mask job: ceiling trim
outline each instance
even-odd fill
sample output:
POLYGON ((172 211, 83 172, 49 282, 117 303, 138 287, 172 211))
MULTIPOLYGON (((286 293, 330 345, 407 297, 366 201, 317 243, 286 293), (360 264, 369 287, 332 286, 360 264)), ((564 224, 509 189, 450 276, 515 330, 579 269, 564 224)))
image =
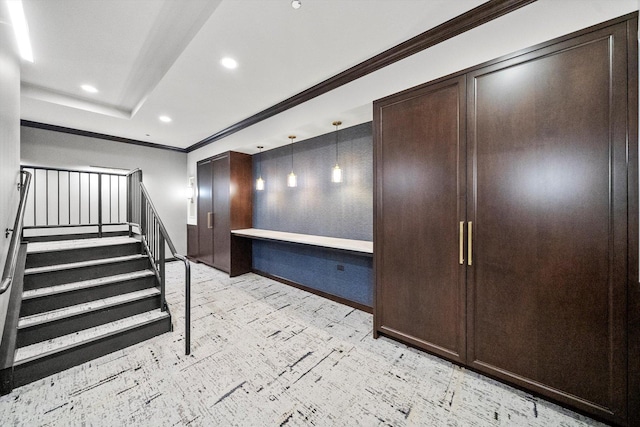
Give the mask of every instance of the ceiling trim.
POLYGON ((177 147, 154 143, 137 140, 121 137, 93 132, 71 128, 48 124, 26 120, 21 120, 21 126, 29 127, 64 133, 112 141, 117 142, 143 146, 150 148, 161 149, 179 152, 182 153, 187 153, 186 149, 177 147))
POLYGON ((77 96, 55 91, 45 87, 39 86, 26 82, 21 82, 21 95, 27 97, 55 104, 83 110, 108 116, 124 119, 131 119, 133 113, 113 105, 98 102, 77 96))
POLYGON ((165 2, 140 51, 120 96, 119 104, 130 110, 130 116, 134 117, 141 107, 169 70, 220 4, 221 0, 202 2, 179 2, 169 1, 165 2), (168 33, 171 37, 165 37, 168 33))
POLYGON ((391 48, 295 95, 224 129, 186 148, 187 153, 203 147, 312 99, 357 79, 440 43, 536 1, 537 0, 491 0, 471 10, 391 48))

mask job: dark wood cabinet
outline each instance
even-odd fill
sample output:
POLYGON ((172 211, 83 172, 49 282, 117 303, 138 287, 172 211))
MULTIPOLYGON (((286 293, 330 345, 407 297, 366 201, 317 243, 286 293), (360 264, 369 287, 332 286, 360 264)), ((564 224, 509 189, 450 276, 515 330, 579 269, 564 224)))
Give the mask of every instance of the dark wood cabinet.
POLYGON ((197 260, 235 276, 249 272, 251 268, 251 242, 246 239, 232 237, 231 230, 252 227, 252 160, 250 155, 234 152, 228 152, 197 163, 198 205, 197 224, 198 246, 197 260))
POLYGON ((636 41, 637 18, 591 29, 375 102, 374 108, 376 191, 375 239, 376 297, 374 315, 374 332, 397 338, 464 365, 544 395, 605 420, 632 425, 627 413, 640 403, 629 372, 637 371, 637 362, 627 358, 639 331, 631 329, 627 313, 634 309, 628 300, 637 301, 637 247, 629 246, 629 231, 637 232, 637 167, 628 165, 628 158, 637 160, 637 95, 629 96, 629 90, 636 90, 637 51, 629 46, 636 41))
POLYGON ((230 223, 230 203, 231 185, 230 164, 231 156, 223 156, 212 160, 213 180, 212 204, 210 224, 211 228, 211 232, 214 237, 212 250, 213 258, 213 266, 224 271, 229 272, 231 262, 230 255, 230 243, 231 237, 230 232, 231 228, 230 223))
POLYGON ((459 77, 395 97, 388 98, 376 108, 376 122, 385 124, 376 128, 378 144, 376 151, 379 195, 376 214, 377 233, 376 260, 381 268, 377 268, 377 301, 376 330, 400 338, 436 353, 461 362, 465 361, 465 269, 459 262, 459 221, 465 217, 464 199, 466 152, 464 127, 459 124, 465 122, 465 77, 459 77))
POLYGON ((468 170, 469 188, 468 220, 473 222, 474 261, 469 279, 468 360, 473 367, 541 391, 545 386, 555 398, 624 418, 626 406, 626 230, 627 226, 626 103, 626 72, 626 26, 619 26, 567 41, 503 64, 498 64, 468 74, 469 145, 473 161, 468 170))
POLYGON ((197 259, 202 262, 208 265, 213 265, 213 232, 211 223, 213 211, 213 163, 211 158, 197 163, 197 218, 198 252, 197 259))

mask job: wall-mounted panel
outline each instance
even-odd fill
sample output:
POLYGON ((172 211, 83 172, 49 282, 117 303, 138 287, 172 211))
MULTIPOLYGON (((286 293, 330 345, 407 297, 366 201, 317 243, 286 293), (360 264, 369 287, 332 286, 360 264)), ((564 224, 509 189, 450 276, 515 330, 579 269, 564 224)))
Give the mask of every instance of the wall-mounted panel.
POLYGON ((279 148, 254 155, 254 183, 260 171, 265 182, 265 191, 254 191, 254 203, 253 228, 362 240, 372 240, 373 179, 372 156, 372 139, 371 122, 338 131, 338 153, 337 160, 343 172, 343 183, 331 183, 331 171, 336 162, 336 136, 334 132, 279 148), (298 186, 292 189, 286 186, 286 177, 292 169, 292 150, 293 154, 293 169, 298 179, 298 186))
POLYGON ((332 295, 369 307, 373 305, 373 297, 371 285, 373 278, 372 265, 373 261, 371 257, 348 253, 324 248, 283 243, 260 241, 253 241, 253 269, 300 284, 312 289, 332 295))

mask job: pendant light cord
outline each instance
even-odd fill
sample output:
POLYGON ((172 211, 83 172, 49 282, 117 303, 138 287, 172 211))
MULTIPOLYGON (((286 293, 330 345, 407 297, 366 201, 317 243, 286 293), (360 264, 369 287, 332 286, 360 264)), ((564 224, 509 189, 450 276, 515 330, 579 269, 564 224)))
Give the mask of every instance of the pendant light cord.
POLYGON ((336 129, 335 142, 336 160, 336 166, 338 163, 338 126, 340 126, 336 124, 336 129))
POLYGON ((291 145, 290 153, 291 151, 291 172, 293 172, 293 140, 297 137, 293 135, 290 135, 289 138, 291 142, 290 147, 291 145))
POLYGON ((343 123, 340 121, 335 121, 332 123, 335 127, 335 141, 336 161, 336 165, 338 165, 338 130, 339 126, 343 123))

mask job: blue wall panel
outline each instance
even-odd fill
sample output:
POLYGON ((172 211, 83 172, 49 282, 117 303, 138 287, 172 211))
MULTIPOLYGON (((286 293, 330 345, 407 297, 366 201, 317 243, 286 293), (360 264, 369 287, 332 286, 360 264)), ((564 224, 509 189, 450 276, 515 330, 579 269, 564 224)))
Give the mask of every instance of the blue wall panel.
POLYGON ((372 257, 357 255, 339 251, 302 245, 263 241, 255 240, 253 244, 253 268, 300 284, 368 306, 372 306, 373 302, 372 283, 373 285, 372 257), (344 271, 337 270, 338 265, 344 266, 344 271))
POLYGON ((254 155, 253 167, 254 183, 260 169, 265 185, 265 191, 254 191, 253 216, 253 228, 362 240, 373 240, 373 162, 372 123, 370 122, 338 131, 338 161, 343 171, 344 181, 340 183, 331 183, 331 171, 336 162, 336 136, 334 132, 282 147, 254 155), (298 186, 294 188, 286 187, 286 178, 292 168, 291 150, 293 153, 293 169, 298 179, 298 186))
MULTIPOLYGON (((332 132, 307 140, 264 152, 254 156, 253 167, 254 183, 260 173, 265 181, 265 191, 254 191, 253 210, 253 227, 263 229, 359 240, 373 240, 373 155, 372 122, 340 130, 338 134, 338 162, 343 171, 344 181, 340 184, 331 182, 331 171, 336 162, 336 133, 332 132), (293 169, 298 178, 298 187, 290 188, 286 186, 286 178, 292 167, 292 151, 293 155, 293 169)), ((302 285, 369 306, 373 304, 373 278, 372 257, 357 255, 341 251, 291 244, 262 241, 253 241, 253 268, 298 283, 302 285), (344 266, 344 271, 337 270, 338 265, 344 266)))

